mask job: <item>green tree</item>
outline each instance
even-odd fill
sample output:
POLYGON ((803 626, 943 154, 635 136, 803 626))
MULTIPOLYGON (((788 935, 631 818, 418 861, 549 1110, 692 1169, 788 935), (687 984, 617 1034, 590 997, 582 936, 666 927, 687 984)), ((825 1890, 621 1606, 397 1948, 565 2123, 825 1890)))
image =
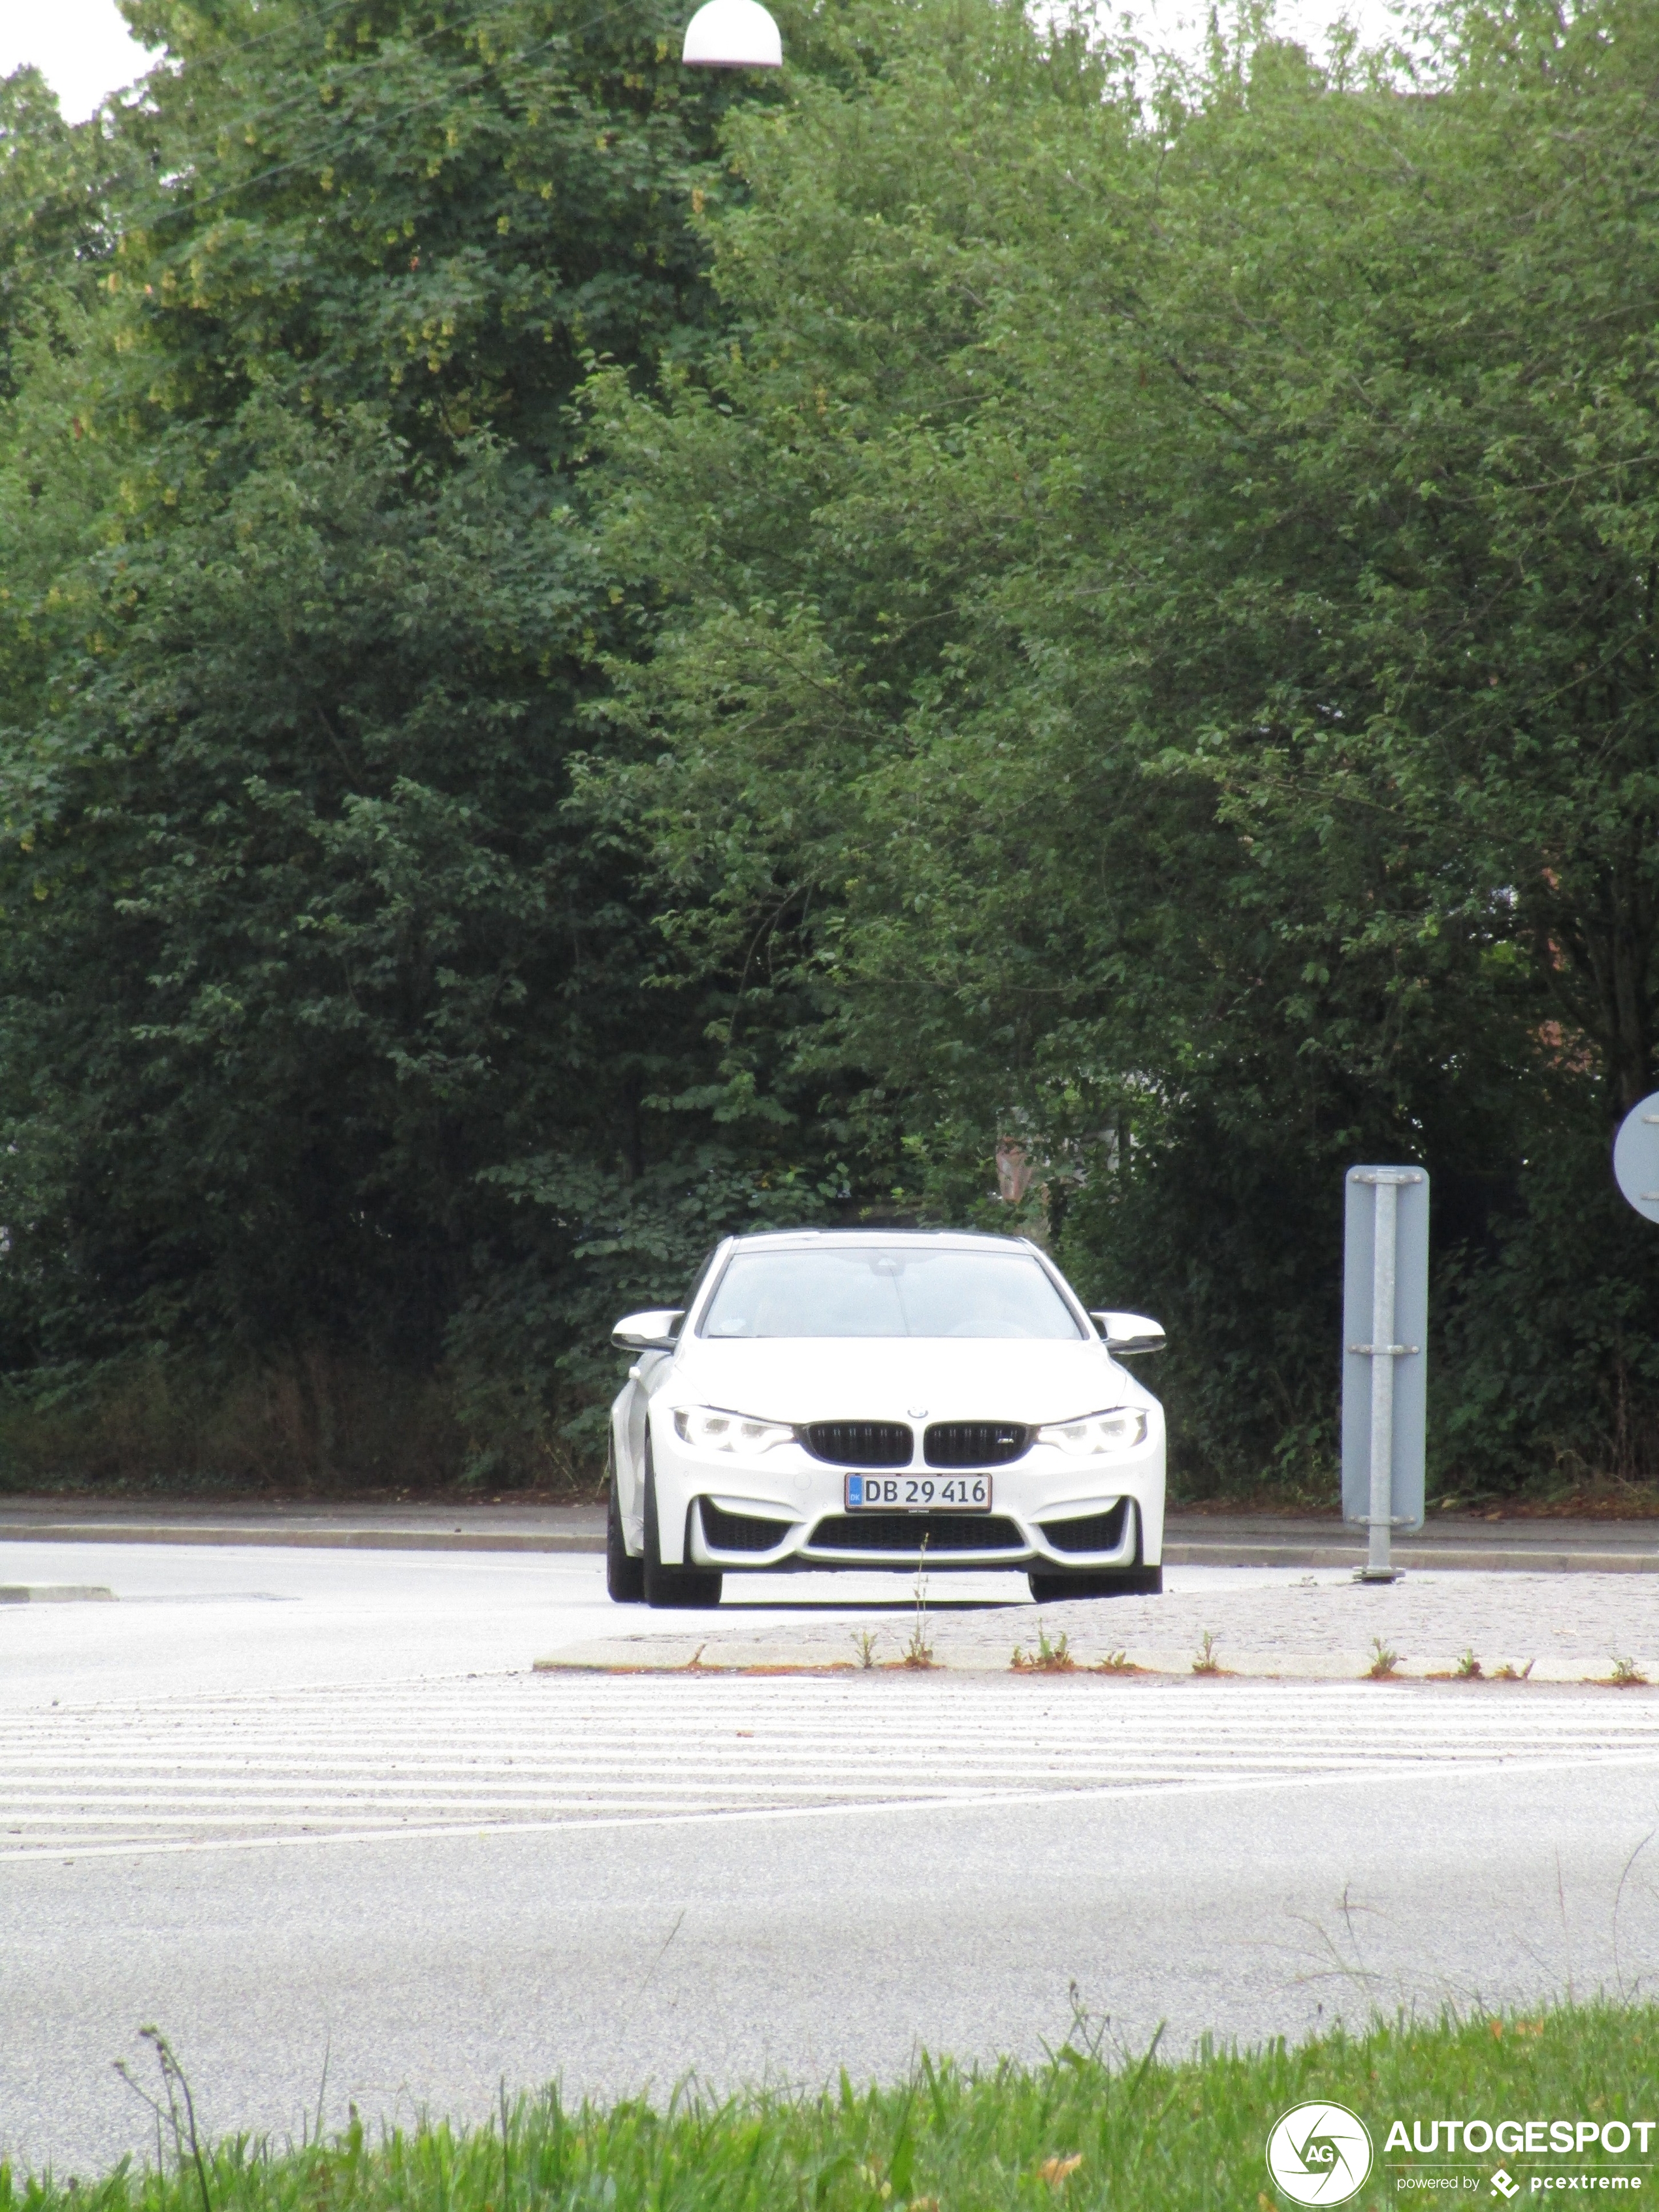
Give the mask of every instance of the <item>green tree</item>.
POLYGON ((1201 83, 1162 80, 1143 106, 1098 96, 1103 61, 989 17, 981 45, 904 48, 872 86, 735 126, 751 199, 716 223, 715 279, 745 330, 743 354, 636 420, 633 560, 682 593, 631 698, 672 744, 669 769, 636 780, 668 881, 690 884, 704 854, 703 927, 733 931, 784 881, 818 887, 810 943, 844 1054, 914 1095, 912 1139, 943 1203, 983 1188, 993 1138, 1018 1132, 1048 1164, 1049 1220, 1091 1291, 1167 1307, 1184 1346, 1171 1377, 1190 1479, 1328 1471, 1340 1170, 1365 1152, 1424 1158, 1436 1171, 1455 1362, 1438 1364, 1444 1463, 1468 1480, 1510 1479, 1560 1457, 1628 1473, 1651 1464, 1658 1285, 1650 1247, 1604 1190, 1607 1122, 1651 1081, 1653 331, 1653 22, 1616 0, 1577 12, 1449 9, 1421 82, 1345 48, 1323 71, 1272 40, 1217 56, 1201 83), (799 734, 809 684, 825 739, 799 734), (1540 1322, 1513 1324, 1521 1281, 1540 1322))
POLYGON ((475 1470, 538 1449, 587 1405, 611 1304, 675 1288, 708 1227, 835 1180, 821 1133, 722 1082, 704 1034, 730 995, 718 971, 685 971, 657 928, 630 849, 565 806, 601 646, 625 647, 632 619, 595 555, 596 471, 574 398, 595 351, 643 379, 714 321, 694 213, 738 186, 715 155, 721 114, 751 88, 678 70, 675 21, 652 10, 477 3, 470 9, 140 9, 134 21, 171 59, 120 123, 154 150, 120 202, 99 298, 14 401, 3 497, 4 908, 6 1367, 23 1389, 114 1389, 146 1360, 193 1369, 198 1400, 261 1371, 299 1378, 303 1455, 313 1472, 364 1467, 344 1406, 428 1378, 447 1359, 475 1470))
POLYGON ((136 0, 134 27, 178 60, 150 81, 167 173, 126 210, 114 285, 127 305, 137 365, 129 389, 162 413, 221 420, 256 389, 323 416, 368 403, 412 445, 442 451, 487 428, 547 465, 577 459, 581 440, 568 404, 591 354, 647 367, 687 346, 710 312, 702 255, 687 216, 734 187, 716 155, 721 115, 756 89, 728 72, 688 73, 678 65, 679 15, 655 0, 594 10, 565 0, 473 0, 458 10, 389 0, 258 8, 136 0))
POLYGON ((142 166, 142 146, 118 137, 105 116, 75 128, 64 124, 54 96, 37 69, 25 67, 0 80, 0 402, 15 395, 19 383, 18 349, 60 337, 59 319, 70 302, 86 303, 115 244, 113 208, 142 166))

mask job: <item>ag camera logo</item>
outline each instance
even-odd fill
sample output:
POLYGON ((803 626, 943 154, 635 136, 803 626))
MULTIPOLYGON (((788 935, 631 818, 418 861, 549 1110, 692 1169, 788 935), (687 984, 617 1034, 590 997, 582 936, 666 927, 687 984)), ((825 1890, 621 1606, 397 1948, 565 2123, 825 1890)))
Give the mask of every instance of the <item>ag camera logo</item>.
POLYGON ((1266 2148, 1268 2175, 1283 2194, 1298 2205, 1340 2205, 1359 2192, 1372 2169, 1374 2153, 1369 2131, 1358 2116, 1339 2104, 1323 2100, 1299 2104, 1284 2114, 1272 2129, 1266 2148))

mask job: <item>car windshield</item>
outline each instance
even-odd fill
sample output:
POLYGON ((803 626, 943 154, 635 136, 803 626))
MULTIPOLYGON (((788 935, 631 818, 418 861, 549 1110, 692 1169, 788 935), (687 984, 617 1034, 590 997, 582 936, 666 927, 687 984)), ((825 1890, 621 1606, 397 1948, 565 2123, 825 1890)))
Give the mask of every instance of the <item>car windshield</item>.
POLYGON ((906 1337, 921 1338, 1079 1340, 1085 1333, 1051 1279, 1036 1258, 1025 1253, 858 1246, 738 1253, 729 1262, 701 1325, 701 1334, 715 1339, 906 1337))

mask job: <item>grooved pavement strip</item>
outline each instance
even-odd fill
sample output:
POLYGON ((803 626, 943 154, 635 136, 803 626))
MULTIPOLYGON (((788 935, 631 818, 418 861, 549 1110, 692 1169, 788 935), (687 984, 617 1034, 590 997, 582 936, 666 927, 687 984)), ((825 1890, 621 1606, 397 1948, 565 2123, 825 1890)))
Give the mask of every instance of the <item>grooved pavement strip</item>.
POLYGON ((900 1808, 1304 1784, 1344 1777, 1388 1778, 1455 1768, 1659 1767, 1659 1700, 1534 1686, 1313 1684, 1294 1696, 1267 1685, 1052 1678, 955 1682, 933 1675, 733 1680, 505 1674, 408 1685, 307 1687, 258 1695, 187 1695, 143 1704, 100 1703, 15 1712, 0 1722, 0 1861, 370 1840, 397 1837, 900 1808))

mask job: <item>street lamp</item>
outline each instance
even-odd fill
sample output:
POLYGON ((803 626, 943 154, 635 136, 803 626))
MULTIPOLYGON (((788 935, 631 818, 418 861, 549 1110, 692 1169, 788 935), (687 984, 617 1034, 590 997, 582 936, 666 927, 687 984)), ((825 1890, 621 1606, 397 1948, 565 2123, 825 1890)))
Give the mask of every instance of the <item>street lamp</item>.
POLYGON ((746 67, 780 68, 782 61, 781 34, 775 21, 757 0, 708 0, 692 17, 685 33, 682 59, 685 65, 737 68, 746 67))

